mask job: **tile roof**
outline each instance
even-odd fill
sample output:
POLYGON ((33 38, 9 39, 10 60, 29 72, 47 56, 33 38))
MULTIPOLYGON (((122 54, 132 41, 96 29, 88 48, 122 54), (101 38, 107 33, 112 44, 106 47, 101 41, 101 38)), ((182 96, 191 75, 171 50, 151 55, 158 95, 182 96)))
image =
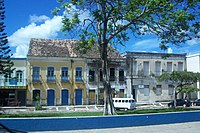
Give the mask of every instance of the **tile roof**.
MULTIPOLYGON (((77 45, 78 40, 73 40, 55 39, 46 39, 32 38, 30 41, 29 47, 28 54, 27 56, 31 56, 46 57, 68 57, 87 58, 100 58, 98 49, 96 48, 98 47, 93 46, 91 49, 84 53, 80 52, 80 47, 78 47, 78 43, 77 45)), ((108 53, 108 58, 122 58, 119 52, 112 48, 110 49, 108 53)))

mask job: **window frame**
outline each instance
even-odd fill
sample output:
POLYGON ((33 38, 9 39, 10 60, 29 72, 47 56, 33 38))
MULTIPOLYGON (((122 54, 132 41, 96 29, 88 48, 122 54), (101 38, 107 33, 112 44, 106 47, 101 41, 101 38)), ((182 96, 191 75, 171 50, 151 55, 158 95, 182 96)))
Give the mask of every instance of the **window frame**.
POLYGON ((119 81, 125 81, 125 73, 124 69, 119 69, 119 81), (122 73, 120 75, 120 72, 124 72, 122 73))
POLYGON ((51 66, 47 66, 47 71, 46 69, 47 74, 46 78, 47 76, 47 82, 54 82, 56 80, 55 77, 55 67, 51 66))
POLYGON ((83 80, 82 77, 83 68, 81 67, 76 67, 75 70, 75 81, 82 81, 83 80))
POLYGON ((36 82, 39 81, 40 81, 41 69, 39 66, 33 66, 32 69, 32 81, 36 82))
POLYGON ((69 81, 69 67, 65 66, 61 67, 61 75, 60 75, 62 83, 64 81, 69 81))
POLYGON ((94 82, 95 80, 95 70, 91 69, 89 69, 89 74, 88 72, 89 76, 89 80, 88 78, 89 82, 94 82), (91 72, 93 73, 90 73, 91 72))
POLYGON ((109 73, 109 80, 111 81, 115 81, 115 68, 112 67, 108 70, 110 70, 109 73))

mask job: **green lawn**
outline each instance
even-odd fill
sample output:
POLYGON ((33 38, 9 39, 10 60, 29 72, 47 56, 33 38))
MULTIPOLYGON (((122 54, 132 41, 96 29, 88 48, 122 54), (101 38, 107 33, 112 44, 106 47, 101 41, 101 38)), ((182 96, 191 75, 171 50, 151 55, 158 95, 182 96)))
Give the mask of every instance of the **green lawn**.
POLYGON ((147 109, 135 110, 121 111, 117 111, 118 116, 119 115, 123 115, 136 114, 140 114, 155 113, 159 113, 172 112, 176 112, 189 111, 193 111, 198 109, 188 108, 164 108, 162 109, 147 109))
MULTIPOLYGON (((67 113, 38 113, 22 114, 2 114, 1 113, 0 118, 16 118, 33 117, 72 117, 89 116, 101 116, 104 114, 101 112, 69 112, 67 113)), ((122 110, 118 111, 117 112, 118 115, 122 115, 139 114, 156 113, 173 112, 189 111, 193 111, 198 109, 186 108, 165 108, 163 109, 148 109, 134 110, 130 110, 126 111, 122 110)))
POLYGON ((101 112, 70 112, 68 113, 36 113, 20 114, 2 114, 1 113, 0 118, 17 118, 32 117, 71 117, 86 116, 101 116, 104 114, 101 112))

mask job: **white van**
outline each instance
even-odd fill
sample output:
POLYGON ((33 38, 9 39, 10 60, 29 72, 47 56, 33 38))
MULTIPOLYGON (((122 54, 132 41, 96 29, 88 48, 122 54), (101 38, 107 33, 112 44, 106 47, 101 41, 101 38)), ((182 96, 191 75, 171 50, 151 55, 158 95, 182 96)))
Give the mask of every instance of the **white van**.
POLYGON ((113 103, 115 108, 118 109, 136 109, 136 103, 134 99, 132 98, 113 98, 113 103))

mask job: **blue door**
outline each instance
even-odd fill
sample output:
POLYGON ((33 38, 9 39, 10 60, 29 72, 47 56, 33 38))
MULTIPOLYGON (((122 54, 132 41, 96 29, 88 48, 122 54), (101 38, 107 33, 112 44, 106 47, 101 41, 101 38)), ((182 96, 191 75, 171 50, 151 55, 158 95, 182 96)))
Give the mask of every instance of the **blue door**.
POLYGON ((55 91, 53 90, 48 90, 47 93, 47 106, 54 106, 55 104, 55 91))
POLYGON ((60 104, 64 105, 68 105, 68 103, 69 91, 65 89, 66 90, 62 90, 62 103, 60 104))
POLYGON ((81 89, 77 89, 76 91, 75 89, 75 105, 82 105, 82 90, 81 89))

